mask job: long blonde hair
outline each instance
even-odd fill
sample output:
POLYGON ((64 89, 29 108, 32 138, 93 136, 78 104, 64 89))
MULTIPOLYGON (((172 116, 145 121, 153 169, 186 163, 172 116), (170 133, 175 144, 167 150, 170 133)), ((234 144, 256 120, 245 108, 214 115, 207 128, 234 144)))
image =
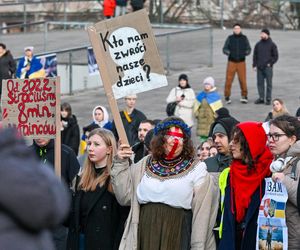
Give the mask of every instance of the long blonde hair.
POLYGON ((285 104, 282 99, 278 98, 276 98, 272 100, 272 104, 276 101, 277 101, 281 104, 282 108, 280 111, 275 111, 272 107, 272 112, 273 118, 286 114, 287 114, 288 116, 289 112, 286 107, 285 104))
MULTIPOLYGON (((80 175, 81 177, 80 181, 78 185, 79 188, 85 191, 94 191, 98 185, 99 186, 101 187, 105 185, 110 176, 110 172, 111 170, 113 157, 115 156, 117 151, 116 142, 115 138, 111 131, 102 128, 98 128, 91 131, 88 137, 88 139, 92 137, 93 135, 97 135, 100 136, 106 145, 106 146, 111 148, 111 152, 107 157, 106 167, 103 173, 99 176, 97 176, 97 174, 95 170, 95 165, 87 156, 87 158, 84 164, 83 170, 80 175)), ((109 184, 108 188, 112 193, 112 188, 109 184)))

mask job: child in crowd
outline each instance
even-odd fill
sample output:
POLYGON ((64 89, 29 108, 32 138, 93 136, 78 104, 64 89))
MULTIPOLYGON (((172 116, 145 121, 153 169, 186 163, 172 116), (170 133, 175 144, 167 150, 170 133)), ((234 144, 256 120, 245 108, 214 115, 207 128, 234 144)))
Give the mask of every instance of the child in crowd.
POLYGON ((86 145, 86 139, 85 130, 84 128, 88 128, 92 126, 90 125, 98 125, 95 127, 104 128, 110 130, 112 130, 112 124, 110 120, 109 122, 109 115, 107 109, 103 106, 102 106, 99 105, 94 108, 92 113, 93 121, 92 123, 88 125, 83 128, 83 133, 84 132, 81 138, 80 146, 79 155, 83 155, 85 153, 86 145))
POLYGON ((208 77, 203 80, 204 90, 197 95, 196 100, 194 103, 193 111, 194 109, 194 114, 197 120, 197 134, 200 138, 201 142, 205 141, 208 137, 209 131, 211 125, 215 120, 216 114, 216 110, 220 109, 223 105, 221 99, 221 97, 217 91, 215 85, 215 81, 212 77, 208 77))

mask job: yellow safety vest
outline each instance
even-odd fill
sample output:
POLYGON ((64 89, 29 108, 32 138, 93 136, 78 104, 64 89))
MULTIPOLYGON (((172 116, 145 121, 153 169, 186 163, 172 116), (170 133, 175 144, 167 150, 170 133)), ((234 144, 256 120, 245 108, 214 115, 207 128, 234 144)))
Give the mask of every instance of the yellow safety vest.
POLYGON ((225 192, 225 190, 227 185, 227 181, 228 175, 230 171, 230 170, 229 166, 228 168, 224 169, 221 173, 219 177, 219 187, 221 194, 221 219, 219 229, 219 237, 221 240, 222 236, 223 224, 224 208, 225 192))

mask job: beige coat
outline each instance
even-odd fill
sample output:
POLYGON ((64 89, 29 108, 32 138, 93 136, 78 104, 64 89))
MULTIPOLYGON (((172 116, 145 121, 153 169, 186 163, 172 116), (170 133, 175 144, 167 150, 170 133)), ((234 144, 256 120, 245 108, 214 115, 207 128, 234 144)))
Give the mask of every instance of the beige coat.
MULTIPOLYGON (((288 250, 300 250, 300 217, 298 212, 297 199, 297 189, 299 184, 300 172, 300 161, 298 161, 296 171, 296 181, 290 177, 293 168, 291 163, 283 172, 285 176, 282 182, 287 188, 288 195, 288 199, 286 209, 286 221, 288 229, 288 250)), ((300 157, 300 141, 297 141, 290 149, 287 154, 287 156, 300 157)))
MULTIPOLYGON (((122 160, 115 158, 113 167, 111 171, 112 183, 115 194, 117 199, 121 205, 131 205, 131 209, 127 221, 119 249, 133 250, 137 249, 139 216, 140 207, 138 202, 136 193, 138 184, 139 184, 144 174, 146 163, 148 157, 146 157, 139 162, 129 167, 129 163, 128 160, 122 160)), ((192 209, 193 215, 192 224, 191 249, 196 250, 212 250, 216 249, 215 241, 213 233, 213 229, 216 219, 218 209, 219 193, 209 174, 207 174, 202 184, 194 189, 194 197, 192 203, 192 209)))
POLYGON ((170 92, 166 100, 167 103, 175 102, 176 101, 176 97, 179 97, 183 95, 185 96, 184 99, 177 104, 174 115, 179 117, 184 120, 185 123, 191 128, 194 124, 193 110, 193 106, 195 99, 195 94, 192 88, 190 88, 182 89, 178 87, 174 87, 170 92))

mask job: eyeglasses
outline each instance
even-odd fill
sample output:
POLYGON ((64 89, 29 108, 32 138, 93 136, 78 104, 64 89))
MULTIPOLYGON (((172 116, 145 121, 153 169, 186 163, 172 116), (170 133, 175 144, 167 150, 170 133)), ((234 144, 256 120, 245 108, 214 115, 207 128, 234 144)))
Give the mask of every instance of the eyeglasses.
POLYGON ((287 135, 285 134, 276 134, 278 133, 273 134, 269 133, 268 135, 267 133, 268 140, 271 140, 271 137, 273 141, 277 142, 280 138, 280 137, 285 136, 287 135))

